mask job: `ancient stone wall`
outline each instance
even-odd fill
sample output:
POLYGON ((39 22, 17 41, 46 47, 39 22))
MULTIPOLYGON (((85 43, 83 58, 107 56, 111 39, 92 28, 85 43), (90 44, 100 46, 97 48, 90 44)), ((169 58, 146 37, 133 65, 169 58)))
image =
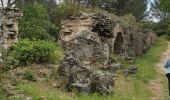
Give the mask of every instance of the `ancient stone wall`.
POLYGON ((19 18, 23 15, 20 12, 20 10, 16 8, 4 8, 2 11, 2 8, 0 8, 2 12, 0 12, 0 46, 3 48, 7 49, 11 46, 18 41, 17 34, 18 36, 18 22, 19 18))
POLYGON ((111 92, 111 87, 115 84, 109 84, 109 83, 114 83, 113 76, 111 79, 112 73, 106 74, 100 70, 99 74, 97 69, 104 68, 112 67, 112 59, 113 54, 119 55, 125 58, 133 58, 136 56, 141 55, 147 51, 151 47, 154 42, 156 35, 151 31, 143 31, 138 27, 136 21, 132 24, 126 25, 125 20, 120 19, 116 16, 108 14, 94 13, 89 14, 83 13, 75 17, 71 17, 65 20, 61 23, 61 27, 59 43, 64 49, 67 54, 62 65, 59 69, 60 75, 65 77, 70 86, 76 87, 76 89, 87 92, 87 91, 96 92, 103 94, 107 94, 111 92), (93 75, 97 75, 99 77, 96 79, 92 78, 93 75), (94 87, 98 85, 98 88, 94 87), (122 22, 125 23, 125 24, 120 23, 122 22), (98 81, 94 83, 94 81, 98 81), (108 81, 101 81, 106 80, 108 81))

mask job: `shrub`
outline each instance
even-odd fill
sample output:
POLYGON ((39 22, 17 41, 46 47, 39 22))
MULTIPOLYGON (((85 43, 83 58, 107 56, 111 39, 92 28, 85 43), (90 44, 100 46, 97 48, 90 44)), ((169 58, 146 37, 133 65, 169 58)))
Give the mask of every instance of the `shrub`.
POLYGON ((47 41, 39 40, 34 40, 30 41, 29 39, 24 39, 20 41, 12 47, 10 51, 9 50, 8 58, 11 58, 12 65, 25 65, 35 63, 54 63, 59 60, 60 60, 61 54, 62 54, 60 49, 57 47, 55 43, 47 41))
POLYGON ((169 23, 167 31, 168 38, 170 41, 170 25, 169 23))
POLYGON ((34 4, 32 5, 27 5, 23 10, 23 15, 24 15, 21 20, 19 24, 20 33, 19 36, 21 38, 27 38, 32 39, 34 38, 44 40, 46 40, 55 39, 51 36, 57 36, 58 28, 53 24, 52 24, 48 18, 48 14, 46 10, 42 5, 34 4))
POLYGON ((24 74, 23 79, 31 81, 35 81, 36 80, 34 75, 32 75, 34 74, 29 71, 26 71, 24 74))
POLYGON ((53 12, 54 13, 53 16, 53 20, 57 26, 60 24, 61 20, 69 16, 73 16, 77 14, 78 10, 78 8, 76 4, 70 4, 64 3, 60 5, 55 8, 53 12))

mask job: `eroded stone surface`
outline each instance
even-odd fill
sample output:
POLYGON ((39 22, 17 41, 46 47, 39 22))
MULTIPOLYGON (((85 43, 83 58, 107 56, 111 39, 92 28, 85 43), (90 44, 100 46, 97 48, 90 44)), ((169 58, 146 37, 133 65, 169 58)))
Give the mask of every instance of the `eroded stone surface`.
POLYGON ((79 93, 87 94, 96 92, 101 94, 106 95, 110 94, 112 90, 112 86, 114 85, 114 78, 115 76, 113 74, 104 72, 97 70, 91 66, 87 65, 85 65, 79 62, 74 55, 73 55, 70 54, 65 57, 65 61, 63 61, 63 63, 59 68, 59 74, 64 77, 67 82, 66 85, 67 91, 71 91, 76 89, 79 93))
MULTIPOLYGON (((11 46, 18 41, 18 36, 17 38, 18 32, 18 22, 19 18, 23 15, 20 12, 20 10, 16 8, 4 8, 4 11, 0 13, 0 46, 6 49, 7 49, 11 46)), ((2 9, 1 7, 0 9, 2 9)))
MULTIPOLYGON (((134 59, 135 57, 144 53, 149 49, 154 42, 155 38, 154 32, 148 31, 140 31, 140 28, 136 25, 126 26, 122 26, 118 17, 113 15, 97 13, 89 13, 91 14, 82 13, 80 15, 66 19, 61 23, 61 27, 59 43, 63 48, 67 55, 66 56, 62 65, 60 66, 59 71, 60 75, 66 78, 67 89, 73 89, 69 87, 73 87, 80 92, 88 93, 95 92, 105 95, 111 93, 112 89, 111 87, 114 85, 114 75, 101 71, 101 68, 104 68, 114 70, 118 69, 113 67, 113 63, 111 58, 113 54, 117 54, 127 59, 131 58, 134 59)), ((125 20, 121 20, 121 22, 123 21, 125 20)), ((121 66, 121 63, 119 67, 121 66)))

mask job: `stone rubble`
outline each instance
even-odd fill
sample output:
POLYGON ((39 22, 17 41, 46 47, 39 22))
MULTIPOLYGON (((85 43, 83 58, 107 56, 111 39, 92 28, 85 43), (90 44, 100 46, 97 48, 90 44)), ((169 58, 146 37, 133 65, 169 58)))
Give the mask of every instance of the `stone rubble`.
POLYGON ((64 80, 68 81, 67 86, 67 91, 71 91, 75 89, 74 88, 80 93, 87 94, 94 92, 97 92, 104 95, 108 95, 111 91, 111 88, 114 84, 114 75, 109 73, 104 73, 100 71, 98 71, 92 68, 91 66, 83 65, 77 61, 73 55, 68 55, 63 62, 62 66, 59 67, 59 73, 61 76, 65 76, 65 78, 64 80), (105 80, 104 82, 102 81, 105 80))
POLYGON ((125 75, 136 74, 137 72, 137 70, 138 68, 134 66, 131 67, 126 69, 124 72, 125 75))

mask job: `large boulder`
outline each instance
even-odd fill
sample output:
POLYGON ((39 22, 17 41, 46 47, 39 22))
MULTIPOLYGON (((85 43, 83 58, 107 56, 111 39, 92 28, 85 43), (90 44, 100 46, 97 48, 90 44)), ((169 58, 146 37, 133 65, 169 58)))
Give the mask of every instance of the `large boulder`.
POLYGON ((112 91, 112 87, 114 84, 114 78, 115 76, 113 74, 107 73, 100 71, 95 70, 92 66, 87 65, 83 65, 78 61, 77 60, 75 56, 71 54, 70 54, 66 56, 64 62, 63 60, 63 64, 59 67, 59 72, 60 76, 61 76, 67 81, 66 85, 66 89, 69 91, 72 91, 76 89, 79 93, 87 94, 92 93, 99 93, 103 95, 107 95, 111 93, 112 91), (103 81, 104 80, 106 81, 103 81))

